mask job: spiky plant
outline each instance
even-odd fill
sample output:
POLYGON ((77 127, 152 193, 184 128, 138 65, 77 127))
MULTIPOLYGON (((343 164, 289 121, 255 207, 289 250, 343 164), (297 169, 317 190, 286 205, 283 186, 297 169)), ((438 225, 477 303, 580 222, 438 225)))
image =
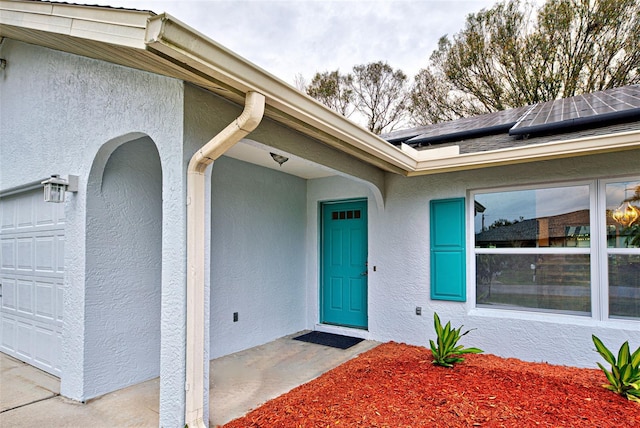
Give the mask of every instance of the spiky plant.
POLYGON ((451 368, 456 363, 464 361, 461 355, 471 353, 482 353, 483 351, 477 348, 466 348, 462 345, 456 345, 460 338, 470 332, 471 330, 461 333, 462 325, 457 329, 452 329, 450 321, 443 327, 440 321, 438 314, 434 312, 434 325, 437 336, 437 346, 432 339, 429 341, 433 357, 433 364, 451 368))
POLYGON ((597 352, 611 365, 611 371, 607 370, 602 364, 596 363, 604 373, 609 383, 602 386, 625 397, 629 400, 640 403, 640 347, 631 355, 628 341, 623 343, 618 353, 618 358, 616 359, 612 352, 606 347, 598 337, 592 334, 592 339, 596 347, 597 352))

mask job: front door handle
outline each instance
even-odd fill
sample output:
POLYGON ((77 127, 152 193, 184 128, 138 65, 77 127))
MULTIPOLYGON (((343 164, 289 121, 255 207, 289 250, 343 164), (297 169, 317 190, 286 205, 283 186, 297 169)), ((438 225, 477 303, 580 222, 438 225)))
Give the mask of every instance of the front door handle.
POLYGON ((363 276, 367 276, 368 275, 368 271, 364 271, 366 272, 363 272, 359 275, 363 276))

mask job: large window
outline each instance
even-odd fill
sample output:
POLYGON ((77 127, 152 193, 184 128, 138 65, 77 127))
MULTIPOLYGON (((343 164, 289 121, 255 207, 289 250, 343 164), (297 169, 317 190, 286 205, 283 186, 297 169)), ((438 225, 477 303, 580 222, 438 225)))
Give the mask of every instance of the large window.
POLYGON ((640 319, 640 207, 640 180, 630 180, 625 182, 592 182, 552 187, 543 187, 474 193, 474 248, 476 299, 476 306, 566 313, 588 316, 592 315, 640 319))
POLYGON ((605 184, 606 204, 606 245, 607 271, 609 310, 609 317, 626 317, 640 318, 640 180, 626 182, 611 182, 605 184))

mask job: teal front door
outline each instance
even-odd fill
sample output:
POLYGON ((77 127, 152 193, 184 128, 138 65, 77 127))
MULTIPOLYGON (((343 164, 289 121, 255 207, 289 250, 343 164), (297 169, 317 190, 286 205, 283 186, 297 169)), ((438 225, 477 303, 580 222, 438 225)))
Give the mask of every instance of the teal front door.
POLYGON ((367 201, 351 201, 353 202, 327 203, 322 205, 322 266, 320 298, 320 321, 324 323, 366 329, 367 323, 367 201))

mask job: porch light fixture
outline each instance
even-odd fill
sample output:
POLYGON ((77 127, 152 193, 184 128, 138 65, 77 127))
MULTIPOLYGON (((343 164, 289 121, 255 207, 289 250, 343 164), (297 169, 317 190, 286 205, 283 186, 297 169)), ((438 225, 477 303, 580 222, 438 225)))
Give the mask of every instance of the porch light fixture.
POLYGON ((289 160, 289 158, 282 155, 277 154, 272 152, 270 152, 270 154, 274 161, 278 163, 280 166, 289 160))
POLYGON ((69 175, 66 180, 58 175, 52 175, 50 178, 41 182, 44 186, 44 201, 47 202, 59 203, 64 202, 66 191, 74 192, 78 192, 78 176, 69 175))

